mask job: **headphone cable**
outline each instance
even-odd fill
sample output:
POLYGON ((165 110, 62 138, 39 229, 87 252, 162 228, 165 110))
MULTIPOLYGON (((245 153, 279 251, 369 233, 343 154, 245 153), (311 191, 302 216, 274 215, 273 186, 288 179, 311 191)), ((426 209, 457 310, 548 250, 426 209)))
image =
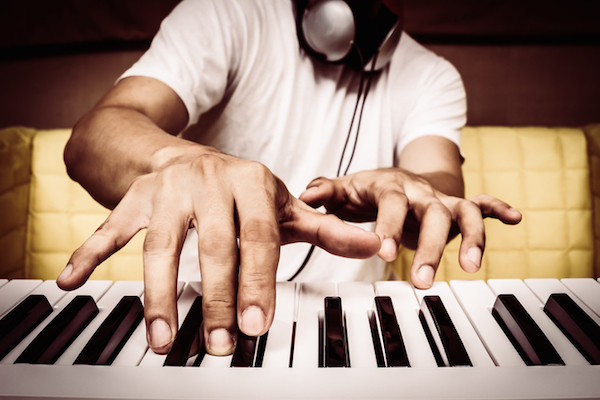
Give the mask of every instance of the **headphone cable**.
MULTIPOLYGON (((343 174, 345 176, 348 172, 356 151, 362 118, 364 108, 367 96, 369 92, 372 80, 378 54, 376 53, 372 59, 371 70, 369 71, 362 70, 360 75, 359 88, 357 95, 357 99, 350 124, 337 171, 336 177, 340 177, 340 173, 342 168, 344 158, 348 144, 350 139, 355 118, 358 110, 359 104, 361 104, 355 139, 349 161, 343 174), (364 89, 364 97, 363 95, 364 77, 368 73, 367 85, 364 89), (361 102, 361 96, 362 98, 362 105, 361 102)), ((287 281, 293 281, 304 269, 308 263, 315 249, 316 245, 312 244, 307 254, 299 268, 287 281)), ((363 57, 358 47, 355 47, 357 53, 361 59, 361 64, 363 61, 363 57)))

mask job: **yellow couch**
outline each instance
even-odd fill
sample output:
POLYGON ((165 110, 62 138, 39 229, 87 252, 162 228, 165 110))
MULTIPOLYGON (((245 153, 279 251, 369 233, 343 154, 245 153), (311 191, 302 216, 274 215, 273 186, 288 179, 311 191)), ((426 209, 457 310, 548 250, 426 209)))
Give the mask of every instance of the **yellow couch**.
MULTIPOLYGON (((463 149, 466 156, 464 168, 467 196, 484 193, 502 198, 524 213, 523 222, 517 226, 505 226, 498 221, 486 220, 487 243, 482 270, 475 274, 466 274, 457 266, 458 240, 451 241, 446 250, 436 279, 474 279, 542 277, 600 277, 600 125, 592 125, 582 129, 566 128, 548 128, 468 127, 463 130, 463 149)), ((70 255, 106 218, 108 211, 98 204, 78 185, 68 178, 62 159, 62 151, 71 130, 38 130, 15 127, 0 130, 0 278, 30 278, 55 279, 65 265, 70 255)), ((141 253, 143 234, 139 234, 123 249, 108 260, 93 274, 93 278, 117 280, 142 279, 142 260, 141 253)), ((404 249, 394 264, 401 278, 407 279, 412 253, 404 249)))

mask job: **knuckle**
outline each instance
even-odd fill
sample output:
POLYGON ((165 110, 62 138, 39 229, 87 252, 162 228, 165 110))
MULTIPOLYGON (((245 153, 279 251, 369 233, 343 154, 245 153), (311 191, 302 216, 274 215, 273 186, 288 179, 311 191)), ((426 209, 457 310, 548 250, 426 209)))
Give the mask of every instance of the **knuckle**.
POLYGON ((240 233, 243 239, 247 241, 258 242, 264 242, 268 243, 278 240, 279 234, 278 226, 273 222, 260 219, 255 218, 243 222, 240 233))
POLYGON ((143 246, 143 250, 145 254, 152 255, 160 254, 163 255, 167 254, 170 255, 174 255, 177 251, 179 247, 179 240, 174 232, 167 230, 148 230, 143 246))
POLYGON ((235 234, 227 230, 215 228, 216 229, 209 229, 199 233, 200 240, 199 241, 198 248, 201 255, 216 259, 221 259, 225 262, 228 254, 235 254, 237 257, 237 252, 235 240, 235 234))
POLYGON ((442 216, 442 217, 446 219, 450 219, 452 218, 452 214, 448 208, 441 202, 436 200, 429 201, 426 207, 426 212, 429 213, 438 214, 442 216))

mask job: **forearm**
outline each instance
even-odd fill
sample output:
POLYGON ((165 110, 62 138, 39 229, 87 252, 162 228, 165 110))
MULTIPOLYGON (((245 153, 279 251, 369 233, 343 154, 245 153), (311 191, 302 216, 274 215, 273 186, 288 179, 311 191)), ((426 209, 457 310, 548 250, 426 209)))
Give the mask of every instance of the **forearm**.
POLYGON ((65 149, 64 156, 68 172, 72 179, 80 183, 97 201, 106 206, 112 208, 120 201, 131 183, 136 177, 156 170, 173 159, 188 154, 201 154, 206 151, 205 147, 179 138, 168 133, 139 111, 125 107, 109 106, 94 109, 80 120, 75 126, 71 137, 65 149))

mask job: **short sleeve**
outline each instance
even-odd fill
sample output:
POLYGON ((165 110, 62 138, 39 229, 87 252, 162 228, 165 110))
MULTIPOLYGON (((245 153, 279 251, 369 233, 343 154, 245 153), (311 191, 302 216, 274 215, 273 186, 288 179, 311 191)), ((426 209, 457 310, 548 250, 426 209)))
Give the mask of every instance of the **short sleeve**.
POLYGON ((466 125, 466 95, 463 83, 460 75, 453 65, 443 58, 435 56, 434 61, 428 67, 424 69, 416 84, 414 101, 411 108, 406 114, 398 144, 396 157, 399 159, 400 154, 407 144, 419 137, 433 135, 445 137, 460 146, 461 129, 466 125))
POLYGON ((226 6, 228 2, 204 0, 184 0, 164 20, 150 47, 136 63, 121 76, 119 80, 132 76, 144 76, 160 80, 176 92, 186 106, 189 117, 188 125, 195 124, 201 114, 219 102, 225 93, 229 71, 232 67, 233 41, 232 28, 236 13, 226 6))

